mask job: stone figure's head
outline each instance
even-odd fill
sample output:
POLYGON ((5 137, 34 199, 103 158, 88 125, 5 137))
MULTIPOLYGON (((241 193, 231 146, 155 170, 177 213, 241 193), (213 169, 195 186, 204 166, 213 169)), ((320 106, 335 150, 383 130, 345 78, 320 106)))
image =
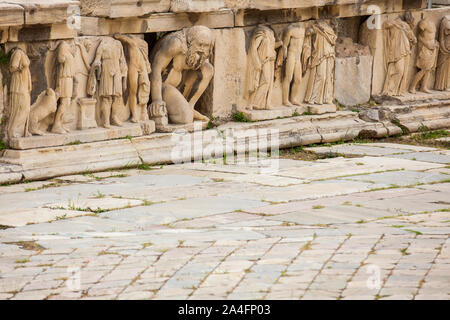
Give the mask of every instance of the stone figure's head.
POLYGON ((442 21, 441 28, 443 35, 446 36, 450 35, 450 16, 445 16, 442 21))
POLYGON ((407 22, 411 27, 415 25, 414 24, 415 22, 411 12, 410 11, 406 11, 404 15, 404 19, 406 23, 407 22))
POLYGON ((187 49, 186 58, 186 62, 189 68, 194 70, 198 70, 210 56, 212 51, 213 43, 213 37, 212 32, 209 28, 202 26, 195 26, 187 29, 186 30, 187 49))

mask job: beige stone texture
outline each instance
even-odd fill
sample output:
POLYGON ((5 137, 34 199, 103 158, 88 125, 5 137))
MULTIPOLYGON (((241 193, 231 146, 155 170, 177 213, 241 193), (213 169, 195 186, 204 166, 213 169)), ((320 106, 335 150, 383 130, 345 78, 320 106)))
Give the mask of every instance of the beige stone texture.
POLYGON ((230 118, 233 112, 233 109, 243 105, 243 96, 245 84, 246 52, 246 36, 243 28, 231 28, 229 29, 220 29, 214 30, 215 44, 215 52, 213 58, 213 62, 215 70, 215 75, 205 93, 205 97, 199 101, 199 106, 204 113, 212 115, 215 118, 230 118))
POLYGON ((262 110, 243 110, 242 112, 246 118, 250 121, 260 121, 276 119, 289 117, 302 115, 308 109, 304 106, 295 106, 291 107, 282 107, 274 109, 262 110))
POLYGON ((319 115, 327 113, 332 113, 336 112, 337 108, 336 105, 332 104, 318 104, 310 105, 312 104, 307 104, 306 106, 309 113, 316 114, 314 115, 319 115))
POLYGON ((335 94, 336 100, 340 103, 347 106, 353 106, 365 103, 370 100, 371 92, 372 67, 373 58, 369 55, 364 56, 341 58, 336 58, 336 71, 335 94))
POLYGON ((140 136, 151 133, 155 131, 155 126, 153 121, 149 120, 148 122, 138 124, 128 123, 124 123, 122 127, 113 127, 109 129, 101 128, 96 128, 72 131, 66 134, 49 134, 24 138, 14 138, 9 141, 10 148, 19 150, 68 145, 116 139, 121 139, 140 136))
POLYGON ((57 147, 32 149, 28 150, 6 150, 1 161, 11 164, 21 165, 24 179, 40 179, 89 171, 98 171, 140 164, 141 162, 135 149, 129 139, 121 139, 107 141, 76 145, 57 147))
MULTIPOLYGON (((6 2, 8 3, 0 3, 0 27, 7 27, 15 25, 22 25, 24 22, 24 11, 23 7, 17 4, 14 4, 10 2, 6 2)), ((3 30, 2 33, 4 32, 7 33, 7 31, 3 30)))
POLYGON ((138 2, 134 0, 80 0, 82 14, 88 16, 93 16, 117 18, 121 18, 142 16, 154 12, 165 12, 169 11, 171 0, 143 0, 138 2))

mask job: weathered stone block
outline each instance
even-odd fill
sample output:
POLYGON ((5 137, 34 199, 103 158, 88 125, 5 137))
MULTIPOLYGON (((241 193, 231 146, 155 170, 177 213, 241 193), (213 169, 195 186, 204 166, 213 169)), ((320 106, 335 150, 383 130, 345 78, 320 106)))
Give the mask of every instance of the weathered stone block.
POLYGON ((357 57, 336 58, 336 67, 335 98, 341 103, 347 106, 353 106, 365 103, 370 100, 371 92, 372 66, 373 59, 372 56, 355 56, 357 57))
POLYGON ((143 0, 139 1, 133 0, 81 0, 81 10, 82 14, 88 16, 107 17, 114 18, 135 17, 144 15, 155 12, 165 12, 169 11, 171 0, 143 0))
MULTIPOLYGON (((68 145, 115 139, 130 137, 135 137, 144 135, 143 129, 140 124, 124 123, 122 127, 113 127, 109 129, 101 128, 96 128, 73 131, 67 134, 50 134, 42 136, 36 136, 11 139, 9 143, 11 148, 20 150, 38 148, 68 145)), ((149 121, 149 124, 145 127, 148 134, 153 133, 155 129, 152 121, 149 121)))
POLYGON ((296 107, 283 107, 274 109, 264 110, 247 110, 241 111, 247 119, 251 121, 259 121, 270 120, 289 117, 302 115, 306 111, 306 107, 302 106, 298 106, 296 107))
POLYGON ((97 127, 97 124, 95 118, 96 99, 88 98, 81 98, 78 102, 80 107, 79 111, 78 128, 80 130, 88 129, 97 127))
POLYGON ((7 27, 15 25, 22 25, 24 22, 24 10, 22 6, 16 4, 8 3, 0 3, 0 27, 7 27))
POLYGON ((307 105, 308 112, 317 115, 319 115, 327 113, 333 113, 337 111, 337 109, 336 105, 332 104, 324 104, 322 105, 307 105))

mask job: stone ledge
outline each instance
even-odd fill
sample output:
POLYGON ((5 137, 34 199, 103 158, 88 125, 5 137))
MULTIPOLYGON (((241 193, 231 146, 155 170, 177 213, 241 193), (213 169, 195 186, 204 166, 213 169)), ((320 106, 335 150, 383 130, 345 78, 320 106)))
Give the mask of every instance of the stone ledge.
POLYGON ((99 17, 81 17, 81 26, 80 35, 112 35, 117 32, 131 34, 137 34, 151 32, 161 32, 174 31, 189 27, 196 25, 203 25, 212 29, 219 28, 230 28, 234 27, 234 15, 232 11, 226 9, 213 12, 198 14, 195 20, 192 16, 186 13, 158 13, 152 14, 145 18, 131 17, 127 19, 111 19, 99 17))
POLYGON ((242 112, 247 119, 251 121, 260 121, 277 119, 282 118, 291 117, 295 115, 295 114, 299 115, 303 114, 307 109, 303 106, 297 106, 295 107, 283 107, 265 110, 243 110, 242 112))
MULTIPOLYGON (((91 171, 99 171, 137 165, 143 162, 150 164, 165 163, 172 163, 173 155, 180 155, 179 151, 180 144, 171 133, 154 133, 150 135, 133 138, 89 143, 76 145, 25 150, 5 150, 3 156, 0 160, 0 183, 17 182, 21 180, 36 180, 91 171)), ((356 113, 347 111, 339 111, 335 113, 313 116, 305 116, 246 123, 230 122, 213 129, 199 132, 184 134, 183 139, 194 151, 193 155, 188 155, 186 160, 190 160, 191 156, 198 157, 202 154, 206 159, 215 156, 215 151, 218 146, 227 152, 233 152, 243 146, 243 137, 253 135, 257 132, 264 138, 270 134, 269 129, 279 130, 279 148, 287 148, 316 143, 336 142, 341 140, 348 141, 360 136, 369 137, 382 137, 400 133, 401 129, 391 123, 371 122, 366 122, 360 119, 356 113), (232 135, 232 141, 223 140, 228 134, 232 135), (202 138, 200 146, 193 142, 200 137, 202 138), (223 149, 226 144, 229 148, 223 149)), ((413 118, 405 119, 405 124, 411 124, 411 131, 418 130, 413 125, 420 122, 434 129, 450 127, 450 120, 445 112, 431 119, 425 117, 419 121, 413 118)), ((245 145, 246 152, 255 151, 256 146, 245 145)))
POLYGON ((387 97, 383 96, 374 97, 377 102, 381 102, 384 104, 388 104, 392 103, 397 104, 401 106, 409 106, 412 104, 417 105, 429 102, 446 100, 450 100, 450 91, 436 91, 432 90, 431 93, 418 92, 414 94, 407 93, 402 96, 387 97))
MULTIPOLYGON (((21 5, 10 3, 0 3, 0 27, 6 27, 25 24, 24 23, 24 9, 21 5)), ((8 30, 4 31, 2 32, 8 32, 6 31, 8 30)))
POLYGON ((101 3, 97 1, 97 3, 91 0, 80 0, 81 6, 81 14, 88 16, 106 17, 115 18, 120 18, 135 17, 144 15, 155 12, 165 12, 169 11, 171 4, 171 0, 143 0, 139 1, 135 0, 103 0, 101 3))
POLYGON ((143 124, 128 123, 124 123, 122 127, 117 127, 113 126, 109 129, 101 128, 96 128, 73 131, 67 134, 49 134, 42 136, 37 136, 17 138, 13 138, 9 143, 12 149, 22 150, 29 149, 62 146, 72 144, 86 143, 93 142, 116 139, 141 136, 145 134, 150 134, 155 132, 155 123, 151 120, 143 124))
POLYGON ((207 127, 208 123, 206 122, 202 122, 196 121, 195 123, 183 125, 169 124, 157 123, 156 126, 156 131, 160 133, 172 133, 177 131, 181 131, 192 132, 198 129, 205 130, 207 127))
POLYGON ((322 105, 306 105, 306 107, 309 113, 311 113, 315 115, 319 115, 327 113, 334 113, 338 110, 337 109, 336 105, 332 104, 324 104, 322 105))

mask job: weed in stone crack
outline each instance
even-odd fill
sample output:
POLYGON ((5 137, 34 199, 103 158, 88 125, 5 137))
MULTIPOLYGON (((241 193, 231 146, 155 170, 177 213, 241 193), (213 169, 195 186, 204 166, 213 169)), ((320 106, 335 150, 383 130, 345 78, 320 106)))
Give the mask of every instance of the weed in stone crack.
POLYGON ((109 251, 103 250, 99 252, 98 255, 98 256, 107 255, 120 255, 120 253, 111 251, 109 251))
POLYGON ((249 122, 251 121, 247 118, 246 117, 243 113, 244 112, 237 112, 233 114, 232 117, 235 123, 236 122, 249 122))
POLYGON ((66 146, 77 145, 79 145, 83 143, 79 140, 75 140, 77 141, 70 142, 66 144, 66 146))
POLYGON ((98 199, 103 198, 107 195, 102 194, 100 191, 96 191, 98 192, 94 195, 94 198, 98 199))
POLYGON ((26 188, 25 191, 26 192, 36 191, 49 188, 58 187, 62 185, 61 183, 53 182, 54 183, 45 184, 39 187, 35 188, 26 188))
POLYGON ((419 231, 414 230, 410 229, 403 229, 406 231, 413 233, 417 235, 421 235, 423 234, 419 231))
POLYGON ((18 259, 20 260, 16 260, 15 263, 20 264, 24 264, 30 262, 30 260, 28 259, 18 259))
POLYGON ((56 220, 62 220, 67 218, 67 214, 65 214, 61 216, 58 216, 57 215, 56 220))
POLYGON ((34 241, 19 241, 15 242, 6 242, 6 244, 16 245, 25 250, 40 251, 44 250, 45 248, 41 246, 34 241))
POLYGON ((403 254, 401 255, 407 256, 405 255, 409 255, 411 254, 407 252, 407 248, 402 248, 404 249, 400 249, 400 252, 403 254))
POLYGON ((151 242, 147 242, 142 244, 144 249, 145 248, 152 246, 154 244, 151 242))
POLYGON ((325 206, 319 205, 315 205, 317 206, 313 206, 312 209, 316 210, 325 208, 325 206))
POLYGON ((152 168, 149 164, 145 163, 143 163, 139 165, 138 164, 137 169, 147 171, 154 170, 154 168, 152 168))

